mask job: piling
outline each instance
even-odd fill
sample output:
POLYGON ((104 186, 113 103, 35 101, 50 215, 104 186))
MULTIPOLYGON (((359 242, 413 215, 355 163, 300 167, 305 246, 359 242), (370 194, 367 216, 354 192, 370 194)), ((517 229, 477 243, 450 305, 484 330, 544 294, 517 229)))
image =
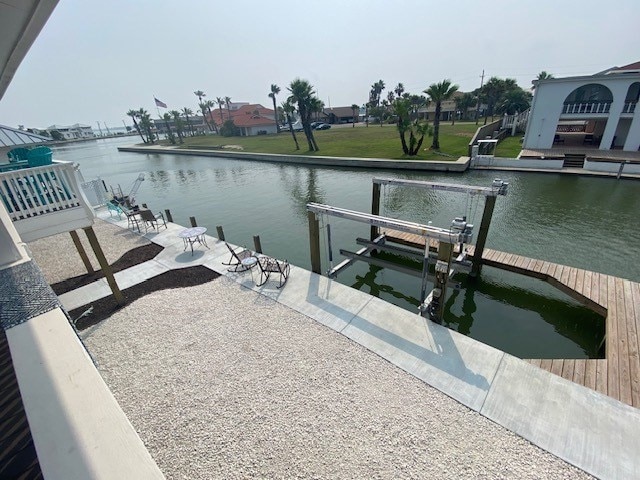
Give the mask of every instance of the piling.
POLYGON ((169 209, 165 209, 164 211, 165 213, 166 221, 173 223, 173 220, 172 215, 169 209))
POLYGON ((197 227, 197 225, 196 218, 192 216, 190 217, 189 218, 191 226, 192 227, 197 227))
MULTIPOLYGON (((379 183, 374 182, 373 184, 372 197, 372 201, 371 214, 375 215, 379 215, 380 209, 380 192, 381 188, 379 183)), ((372 225, 370 229, 370 241, 374 241, 378 235, 378 226, 372 225)))
POLYGON ((216 226, 217 235, 219 240, 224 241, 225 241, 225 237, 222 226, 216 226))
POLYGON ((320 240, 319 235, 319 222, 315 213, 311 211, 308 211, 309 232, 310 244, 311 269, 313 273, 321 274, 320 240))
POLYGON ((254 235, 253 238, 254 242, 254 246, 255 252, 259 253, 263 253, 262 250, 261 242, 260 237, 259 235, 254 235))

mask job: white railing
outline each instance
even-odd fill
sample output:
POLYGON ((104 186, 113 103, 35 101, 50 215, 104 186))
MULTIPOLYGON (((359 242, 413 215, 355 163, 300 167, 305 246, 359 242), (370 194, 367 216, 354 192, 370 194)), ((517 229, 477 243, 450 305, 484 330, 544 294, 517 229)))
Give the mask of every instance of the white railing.
POLYGON ((519 128, 524 131, 526 128, 527 123, 530 110, 529 108, 521 113, 517 113, 513 115, 509 115, 505 114, 502 120, 501 130, 512 129, 512 135, 515 135, 515 131, 519 128))
POLYGON ((0 197, 12 220, 14 221, 80 206, 82 201, 77 193, 78 188, 72 163, 56 163, 51 165, 10 171, 5 173, 0 173, 0 197))
POLYGON ((638 102, 628 102, 624 104, 622 113, 633 113, 635 112, 636 104, 638 102))
POLYGON ((611 102, 601 102, 599 103, 564 103, 562 114, 600 114, 609 113, 611 102))

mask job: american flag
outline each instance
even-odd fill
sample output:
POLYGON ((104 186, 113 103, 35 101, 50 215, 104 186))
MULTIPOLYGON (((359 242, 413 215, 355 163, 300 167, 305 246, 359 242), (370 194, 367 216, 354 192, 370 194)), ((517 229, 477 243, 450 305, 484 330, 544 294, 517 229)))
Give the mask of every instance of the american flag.
POLYGON ((155 103, 157 107, 167 108, 167 104, 154 97, 155 103))

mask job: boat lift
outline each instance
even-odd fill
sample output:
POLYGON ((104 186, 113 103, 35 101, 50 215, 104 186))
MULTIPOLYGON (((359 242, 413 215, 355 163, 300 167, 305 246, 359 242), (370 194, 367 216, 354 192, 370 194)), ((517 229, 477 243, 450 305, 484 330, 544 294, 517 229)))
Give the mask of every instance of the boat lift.
POLYGON ((110 187, 113 198, 115 200, 119 203, 125 205, 129 208, 131 208, 136 205, 135 196, 145 178, 145 173, 140 173, 134 182, 128 195, 124 195, 121 187, 119 183, 117 189, 114 190, 113 186, 110 187))
POLYGON ((508 184, 499 179, 494 180, 491 187, 479 187, 429 182, 373 178, 373 189, 372 213, 364 213, 316 203, 307 204, 309 224, 312 272, 321 273, 319 221, 317 215, 333 216, 371 225, 371 240, 359 238, 355 241, 365 247, 355 252, 341 249, 340 254, 348 258, 333 268, 333 257, 330 224, 326 224, 329 261, 331 267, 327 273, 330 278, 335 278, 340 272, 359 260, 385 268, 390 268, 407 274, 419 276, 421 281, 419 313, 441 323, 447 286, 456 272, 479 272, 481 257, 497 195, 506 195, 508 184), (467 193, 473 195, 482 195, 486 197, 486 201, 473 263, 468 260, 465 244, 470 243, 473 237, 473 225, 467 223, 466 217, 458 217, 454 219, 449 229, 420 224, 379 215, 380 193, 380 185, 388 184, 467 193), (386 234, 380 234, 380 227, 416 235, 424 239, 424 250, 422 254, 398 246, 386 245, 386 234), (422 262, 422 272, 395 263, 370 256, 376 249, 411 257, 422 262), (435 260, 435 269, 434 288, 427 294, 430 260, 435 260), (430 251, 431 241, 437 241, 437 254, 430 251), (455 245, 459 245, 458 256, 454 258, 455 245))

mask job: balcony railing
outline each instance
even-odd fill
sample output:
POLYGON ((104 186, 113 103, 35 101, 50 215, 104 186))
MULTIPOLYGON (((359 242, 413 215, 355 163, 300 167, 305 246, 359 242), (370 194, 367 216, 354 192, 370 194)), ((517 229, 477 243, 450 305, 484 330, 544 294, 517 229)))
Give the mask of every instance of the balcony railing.
POLYGON ((50 165, 9 171, 0 174, 0 198, 10 217, 24 241, 30 241, 47 236, 93 225, 93 211, 86 201, 79 186, 73 164, 66 162, 57 162, 50 165))
POLYGON ((602 102, 596 103, 591 102, 587 103, 564 103, 562 114, 600 114, 609 113, 611 102, 602 102))
POLYGON ((623 112, 621 113, 629 113, 631 114, 635 112, 636 104, 638 102, 626 102, 623 107, 623 112))

